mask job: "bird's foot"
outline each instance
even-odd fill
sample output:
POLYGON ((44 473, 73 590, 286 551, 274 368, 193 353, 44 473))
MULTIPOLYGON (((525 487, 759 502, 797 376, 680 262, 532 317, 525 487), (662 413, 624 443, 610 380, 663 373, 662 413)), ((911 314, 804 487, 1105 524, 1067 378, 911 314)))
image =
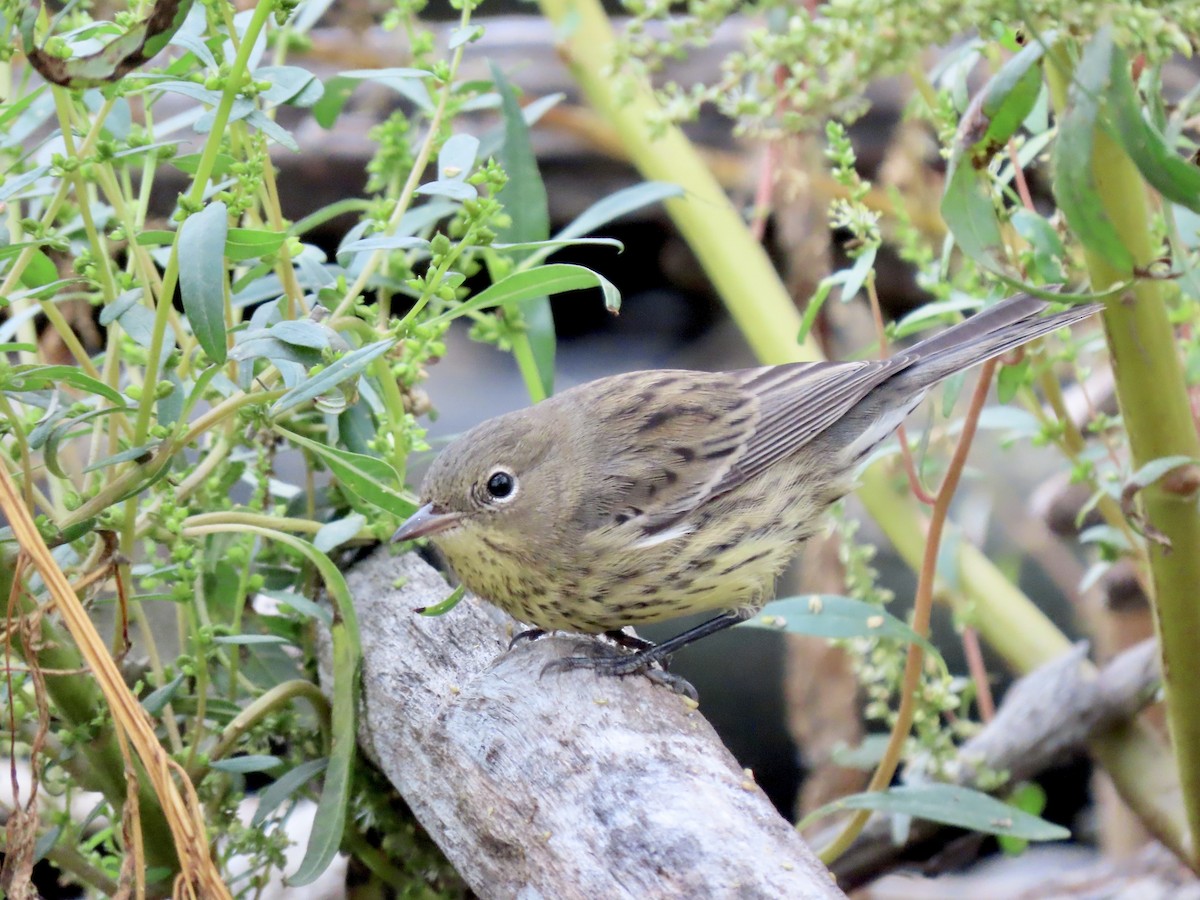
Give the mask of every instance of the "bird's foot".
POLYGON ((651 681, 697 701, 698 695, 695 689, 686 679, 666 671, 665 664, 669 654, 660 652, 658 647, 647 641, 628 635, 621 635, 637 643, 639 649, 631 654, 610 646, 597 642, 587 645, 586 656, 565 657, 549 661, 540 672, 542 677, 548 672, 558 672, 576 669, 590 669, 599 675, 610 676, 624 676, 642 673, 651 681))

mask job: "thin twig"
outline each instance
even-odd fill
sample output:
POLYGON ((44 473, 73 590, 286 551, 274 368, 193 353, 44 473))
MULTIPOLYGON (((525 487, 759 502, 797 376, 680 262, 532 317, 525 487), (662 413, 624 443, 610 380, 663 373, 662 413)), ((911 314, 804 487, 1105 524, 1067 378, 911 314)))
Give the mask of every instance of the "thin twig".
MULTIPOLYGON (((929 631, 938 554, 950 503, 960 478, 992 380, 997 363, 994 359, 985 362, 971 399, 960 438, 939 489, 930 520, 914 603, 912 629, 924 637, 929 631)), ((883 757, 867 787, 867 791, 881 791, 889 785, 900 763, 904 745, 910 732, 916 709, 916 696, 924 655, 922 645, 914 642, 909 645, 903 677, 899 710, 883 757)), ((872 813, 868 810, 860 810, 853 815, 834 841, 820 852, 821 859, 827 864, 841 855, 861 832, 872 813)))

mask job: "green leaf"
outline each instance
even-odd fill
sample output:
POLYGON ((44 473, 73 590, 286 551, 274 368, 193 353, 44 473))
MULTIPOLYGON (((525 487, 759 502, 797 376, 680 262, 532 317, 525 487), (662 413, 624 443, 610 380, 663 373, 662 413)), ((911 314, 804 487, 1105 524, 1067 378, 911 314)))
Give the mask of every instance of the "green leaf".
POLYGON ((770 603, 755 617, 743 623, 743 627, 752 627, 836 639, 863 637, 875 638, 880 637, 918 644, 934 656, 939 656, 936 648, 902 621, 876 605, 852 598, 838 595, 808 595, 777 600, 770 603))
POLYGON ((410 68, 387 68, 385 69, 343 71, 338 77, 359 80, 368 80, 390 88, 409 100, 424 112, 433 112, 434 105, 423 80, 432 77, 432 73, 425 70, 410 68))
POLYGON ((977 263, 992 271, 1002 272, 1006 269, 1005 250, 987 168, 990 157, 1014 135, 1036 102, 1042 83, 1037 65, 1048 46, 1049 34, 1044 41, 1032 42, 1007 62, 973 98, 962 118, 954 141, 941 208, 942 216, 961 250, 977 263))
MULTIPOLYGON (((41 165, 19 175, 7 174, 0 188, 0 202, 9 200, 20 193, 26 187, 35 183, 47 175, 50 169, 50 165, 41 165)), ((32 242, 25 242, 26 245, 32 242)))
POLYGON ((260 99, 268 105, 278 105, 285 104, 297 107, 310 107, 320 100, 324 92, 324 86, 310 71, 297 66, 264 66, 256 69, 253 74, 254 80, 265 80, 271 82, 271 86, 265 91, 259 94, 260 99))
POLYGON ((226 205, 220 201, 211 203, 204 209, 190 216, 181 226, 178 241, 179 282, 183 306, 194 334, 207 355, 216 363, 224 363, 227 359, 225 305, 225 290, 226 286, 224 252, 228 230, 228 219, 226 205))
POLYGON ((1026 382, 1031 366, 1031 360, 1027 357, 1015 365, 1006 365, 1001 367, 997 376, 997 399, 1001 405, 1008 405, 1014 398, 1019 388, 1026 382))
POLYGON ((990 193, 990 181, 985 172, 977 171, 963 154, 951 158, 940 209, 942 217, 962 252, 978 264, 991 271, 1005 271, 1005 250, 996 209, 990 193))
POLYGON ((859 769, 865 771, 872 771, 883 759, 889 742, 889 736, 885 734, 870 734, 864 736, 856 746, 850 747, 841 742, 834 746, 830 755, 832 762, 841 767, 859 769))
POLYGON ((258 258, 276 252, 286 239, 288 234, 255 229, 237 228, 229 228, 226 238, 224 252, 230 261, 241 261, 258 258))
POLYGON ((455 180, 462 181, 471 174, 475 164, 480 142, 475 136, 464 133, 452 135, 443 145, 438 156, 438 179, 445 181, 455 180))
POLYGON ((841 302, 846 303, 855 298, 873 269, 877 254, 877 247, 869 247, 856 258, 852 266, 844 272, 842 283, 841 302))
POLYGON ((1073 232, 1087 249, 1103 258, 1118 271, 1133 272, 1133 260, 1106 212, 1096 186, 1093 168, 1093 148, 1101 98, 1109 93, 1114 48, 1111 25, 1099 30, 1084 50, 1069 88, 1067 109, 1060 118, 1059 133, 1053 152, 1054 174, 1052 185, 1056 200, 1073 232))
POLYGON ((166 684, 150 693, 140 703, 150 716, 157 716, 162 710, 173 698, 185 681, 185 676, 180 674, 166 684))
POLYGON ((1031 246, 1033 271, 1040 280, 1050 283, 1061 281, 1063 277, 1063 262, 1067 254, 1061 239, 1053 225, 1035 212, 1021 208, 1014 211, 1010 220, 1017 233, 1031 246))
POLYGON ((316 776, 327 768, 329 760, 325 757, 302 763, 282 775, 260 794, 258 803, 251 821, 251 827, 260 827, 274 810, 316 776))
POLYGON ((430 319, 427 324, 434 324, 459 317, 471 311, 493 307, 501 307, 533 297, 537 297, 598 286, 603 292, 607 309, 614 311, 619 310, 620 300, 619 292, 608 280, 584 267, 566 264, 550 264, 527 270, 514 272, 475 295, 463 304, 430 319))
MULTIPOLYGON (((159 229, 151 229, 137 233, 135 239, 135 243, 140 246, 166 246, 172 244, 176 237, 175 232, 169 230, 159 229)), ((132 290, 125 293, 140 294, 140 290, 132 290)))
POLYGON ((366 517, 359 513, 353 513, 342 518, 324 524, 313 537, 313 544, 318 549, 327 553, 355 537, 367 524, 366 517))
POLYGON ((283 761, 277 757, 266 755, 246 755, 224 759, 216 760, 210 763, 211 769, 228 773, 241 774, 268 771, 282 765, 283 761))
POLYGON ((592 233, 597 229, 634 211, 667 199, 683 196, 683 190, 680 186, 664 182, 644 182, 615 192, 594 203, 554 236, 554 241, 562 241, 592 233))
POLYGON ((39 390, 65 384, 90 394, 101 396, 114 404, 125 406, 125 398, 118 392, 103 382, 88 375, 77 367, 66 365, 51 365, 47 366, 17 366, 12 369, 9 383, 5 388, 12 391, 39 390))
MULTIPOLYGON (((1018 809, 1035 816, 1040 816, 1045 809, 1047 801, 1047 794, 1041 786, 1035 782, 1023 782, 1011 791, 1007 798, 1007 802, 1018 809)), ((1013 856, 1018 855, 1024 851, 1028 845, 1028 841, 1007 835, 999 835, 998 843, 1005 855, 1013 856)))
POLYGON ((238 635, 226 635, 214 637, 213 643, 224 645, 245 646, 287 644, 293 643, 288 639, 279 635, 261 634, 242 634, 238 635))
MULTIPOLYGON (((501 98, 505 138, 498 158, 510 179, 501 196, 511 220, 511 226, 498 232, 498 240, 516 243, 543 241, 549 238, 549 214, 546 190, 539 171, 527 124, 515 92, 498 66, 492 61, 490 67, 497 90, 501 98)), ((556 346, 556 333, 548 295, 530 297, 516 302, 515 308, 524 324, 522 339, 527 340, 540 382, 542 397, 553 393, 556 346)), ((517 255, 518 264, 528 254, 517 255)))
POLYGON ((446 599, 430 606, 424 607, 418 607, 414 611, 424 616, 433 617, 442 615, 454 608, 462 599, 465 595, 466 589, 465 585, 458 585, 446 599))
POLYGON ((1200 461, 1184 455, 1174 455, 1154 459, 1145 464, 1129 477, 1125 485, 1124 491, 1134 491, 1143 489, 1158 481, 1172 471, 1188 465, 1200 465, 1200 461))
POLYGON ((31 255, 26 266, 22 272, 20 278, 21 283, 26 287, 32 289, 42 288, 56 280, 58 276, 58 271, 53 261, 40 249, 35 249, 31 255))
POLYGON ((290 345, 317 350, 328 349, 331 345, 331 339, 339 336, 327 326, 310 319, 288 320, 278 322, 267 329, 270 335, 290 345))
POLYGON ((988 834, 1001 835, 1032 841, 1054 841, 1070 838, 1070 831, 1000 801, 984 793, 960 786, 945 784, 900 785, 885 791, 861 793, 842 798, 810 814, 797 828, 802 828, 818 817, 849 809, 863 809, 913 817, 988 834))
MULTIPOLYGON (((332 742, 326 776, 308 846, 299 870, 288 880, 291 885, 306 885, 316 879, 327 867, 340 848, 351 791, 352 772, 356 748, 356 718, 361 669, 361 646, 353 602, 342 574, 327 556, 294 536, 248 524, 238 524, 235 530, 259 534, 284 545, 305 556, 320 573, 335 609, 331 631, 334 680, 332 711, 332 742)), ((200 526, 195 530, 200 533, 215 533, 226 529, 221 526, 200 526)))
POLYGON ((488 246, 493 250, 514 251, 520 251, 533 250, 542 252, 530 255, 542 258, 560 248, 570 246, 602 246, 615 247, 619 252, 624 250, 624 244, 618 240, 610 238, 580 238, 560 239, 557 238, 543 241, 532 241, 516 243, 493 243, 488 246))
POLYGON ((390 349, 397 341, 393 338, 388 338, 364 346, 337 359, 317 375, 296 386, 284 394, 271 408, 271 415, 276 416, 293 407, 326 393, 345 381, 358 376, 370 362, 390 349))
POLYGON ((161 444, 160 440, 143 445, 137 446, 97 460, 83 469, 85 473, 98 470, 130 461, 148 458, 161 444))
POLYGON ((806 305, 801 323, 796 339, 797 344, 803 344, 807 341, 808 337, 825 302, 828 298, 836 282, 834 276, 828 276, 819 282, 813 294, 806 305))
POLYGON ((239 334, 237 342, 229 354, 229 359, 240 362, 258 358, 263 358, 293 362, 308 369, 313 367, 323 360, 319 351, 287 343, 273 336, 266 329, 256 329, 239 334))
POLYGON ((284 590, 263 590, 263 594, 277 601, 290 607, 298 613, 316 619, 328 627, 332 624, 332 616, 328 609, 299 594, 284 590))
POLYGON ((338 255, 380 250, 403 250, 418 249, 425 250, 429 248, 430 242, 426 239, 409 235, 397 234, 393 235, 374 235, 370 237, 352 241, 338 248, 338 255))
POLYGON ((399 477, 393 468, 384 460, 325 445, 277 426, 275 430, 295 446, 304 448, 323 460, 343 488, 362 500, 394 515, 400 519, 405 519, 415 511, 416 504, 391 486, 400 484, 399 477))
POLYGON ((343 108, 361 79, 342 76, 336 76, 325 82, 323 94, 320 100, 315 103, 312 108, 313 119, 323 128, 331 129, 335 124, 343 108))
POLYGON ((1130 72, 1130 61, 1119 47, 1113 47, 1110 74, 1111 86, 1107 96, 1108 107, 1115 124, 1115 136, 1147 182, 1167 199, 1200 213, 1200 168, 1179 157, 1163 136, 1145 117, 1140 106, 1130 72))
POLYGON ((1039 36, 1008 60, 975 96, 963 116, 955 140, 954 153, 964 152, 977 162, 984 161, 1006 145, 1032 111, 1040 93, 1042 81, 1041 74, 1037 66, 1048 47, 1053 45, 1056 33, 1050 32, 1039 36))
MULTIPOLYGON (((189 175, 195 175, 198 170, 203 155, 198 153, 173 157, 169 162, 172 166, 189 175)), ((211 172, 211 177, 218 178, 227 174, 237 162, 235 158, 227 154, 217 154, 211 172)))

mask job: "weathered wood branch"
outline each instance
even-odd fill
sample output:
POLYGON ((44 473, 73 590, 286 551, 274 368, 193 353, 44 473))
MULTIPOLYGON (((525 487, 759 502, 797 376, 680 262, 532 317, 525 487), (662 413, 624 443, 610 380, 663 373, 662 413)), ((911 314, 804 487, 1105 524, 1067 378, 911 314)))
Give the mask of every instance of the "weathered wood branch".
POLYGON ((472 889, 484 897, 647 897, 830 898, 843 896, 804 842, 727 751, 701 713, 681 697, 640 677, 603 679, 585 671, 539 675, 547 661, 578 649, 578 638, 545 638, 505 653, 514 623, 506 615, 469 597, 441 618, 415 616, 412 608, 443 601, 450 589, 438 573, 414 554, 392 558, 382 549, 347 575, 361 625, 364 659, 360 741, 472 889))

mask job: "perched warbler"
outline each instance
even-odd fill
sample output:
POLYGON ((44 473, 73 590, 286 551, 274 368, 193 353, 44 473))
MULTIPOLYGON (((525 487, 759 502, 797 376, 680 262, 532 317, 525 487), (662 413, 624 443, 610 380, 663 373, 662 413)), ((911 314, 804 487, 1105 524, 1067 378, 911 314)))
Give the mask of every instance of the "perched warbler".
POLYGON ((940 380, 1095 313, 1096 304, 1042 316, 1046 302, 1018 294, 886 360, 796 363, 717 373, 682 370, 640 371, 594 380, 523 410, 492 418, 453 440, 433 463, 421 487, 422 507, 395 532, 394 542, 429 536, 468 589, 534 627, 528 635, 554 630, 607 635, 634 652, 599 644, 594 655, 559 660, 555 668, 586 667, 617 676, 643 670, 694 640, 745 620, 772 597, 777 574, 819 526, 822 511, 852 488, 856 465, 899 426, 932 386, 940 380), (715 609, 721 614, 656 646, 619 631, 627 627, 715 609))

